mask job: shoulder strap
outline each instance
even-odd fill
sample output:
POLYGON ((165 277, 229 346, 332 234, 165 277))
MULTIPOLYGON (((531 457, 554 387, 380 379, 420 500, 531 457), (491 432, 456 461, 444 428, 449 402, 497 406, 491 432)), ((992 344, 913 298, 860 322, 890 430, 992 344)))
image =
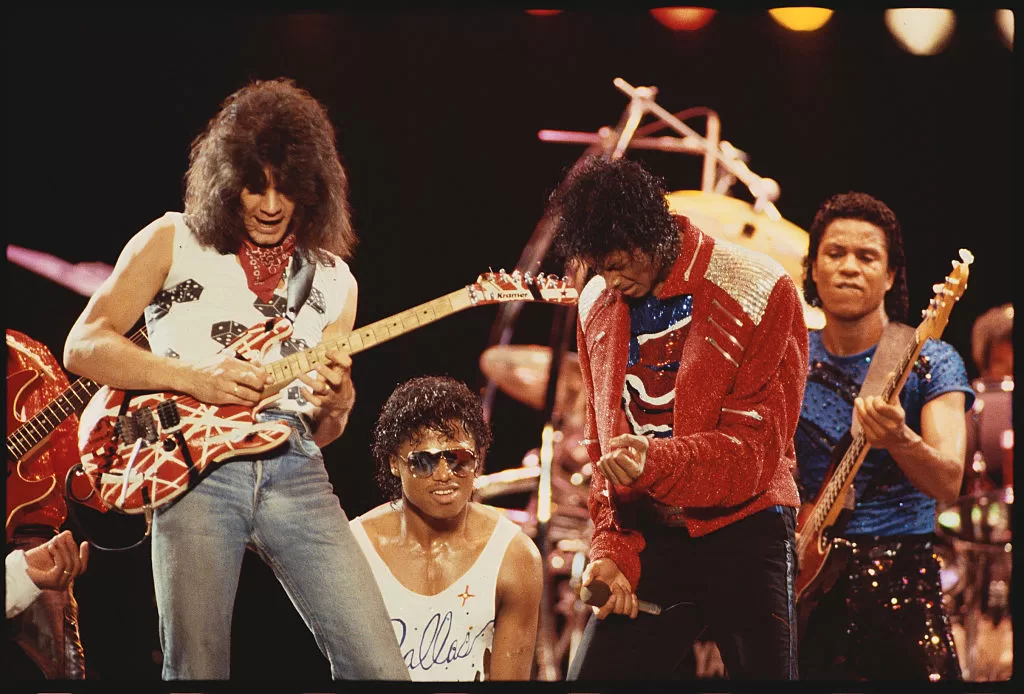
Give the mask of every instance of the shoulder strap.
MULTIPOLYGON (((883 333, 859 393, 861 397, 881 395, 886 381, 906 352, 909 342, 916 339, 915 329, 905 324, 893 321, 888 324, 883 333)), ((871 497, 877 490, 879 477, 871 479, 860 498, 862 501, 871 497)), ((855 418, 851 425, 850 433, 856 433, 861 427, 855 418)))
MULTIPOLYGON (((860 397, 868 397, 882 394, 883 386, 904 355, 909 342, 915 340, 915 329, 905 324, 893 321, 886 326, 859 391, 860 397)), ((855 434, 859 427, 855 420, 850 430, 855 434)))
POLYGON ((311 291, 316 265, 305 258, 302 252, 296 249, 292 256, 288 282, 286 317, 294 323, 300 310, 306 301, 311 291))

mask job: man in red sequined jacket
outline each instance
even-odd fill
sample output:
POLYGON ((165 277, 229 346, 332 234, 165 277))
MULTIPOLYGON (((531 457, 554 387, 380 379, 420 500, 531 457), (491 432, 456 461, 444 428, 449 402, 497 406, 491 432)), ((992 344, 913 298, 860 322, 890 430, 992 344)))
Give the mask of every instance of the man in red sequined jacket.
POLYGON ((595 528, 582 585, 597 597, 606 585, 608 598, 595 609, 568 674, 569 679, 674 678, 686 673, 693 642, 707 629, 717 643, 729 677, 747 679, 794 679, 796 675, 796 634, 793 605, 795 511, 800 502, 793 474, 795 459, 793 440, 803 395, 808 349, 802 302, 794 281, 773 259, 710 236, 669 211, 662 182, 635 162, 596 160, 583 167, 555 202, 560 215, 555 244, 562 255, 595 273, 580 294, 577 343, 588 403, 586 433, 589 453, 594 465, 588 504, 595 528))

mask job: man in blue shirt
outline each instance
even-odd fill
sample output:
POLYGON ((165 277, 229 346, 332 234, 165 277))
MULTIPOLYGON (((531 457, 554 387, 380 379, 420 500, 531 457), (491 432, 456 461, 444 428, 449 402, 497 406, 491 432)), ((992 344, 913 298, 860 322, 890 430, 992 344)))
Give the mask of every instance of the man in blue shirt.
POLYGON ((803 599, 814 605, 800 639, 800 676, 815 679, 925 679, 937 682, 962 678, 947 616, 943 612, 939 565, 933 551, 936 502, 952 502, 958 495, 964 470, 966 438, 965 413, 975 401, 961 356, 945 341, 930 339, 925 342, 897 400, 891 403, 879 396, 859 393, 883 333, 890 322, 906 322, 908 311, 906 265, 899 223, 891 209, 868 194, 853 192, 832 196, 818 210, 811 227, 804 288, 807 302, 824 310, 826 325, 809 333, 809 369, 799 427, 795 438, 802 503, 815 502, 830 472, 829 467, 836 446, 856 419, 870 448, 853 482, 853 512, 834 529, 852 551, 832 588, 823 594, 810 590, 803 599))

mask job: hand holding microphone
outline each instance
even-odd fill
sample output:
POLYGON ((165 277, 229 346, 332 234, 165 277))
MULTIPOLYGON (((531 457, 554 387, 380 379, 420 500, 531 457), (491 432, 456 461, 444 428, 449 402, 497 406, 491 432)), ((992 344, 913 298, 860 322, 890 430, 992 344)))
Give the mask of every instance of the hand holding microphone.
MULTIPOLYGON (((596 578, 587 586, 582 587, 580 591, 580 598, 585 604, 599 608, 605 605, 611 595, 611 590, 607 583, 596 578)), ((653 615, 659 615, 663 609, 658 605, 644 600, 638 600, 638 611, 653 615)))
POLYGON ((634 619, 640 611, 654 615, 659 614, 661 610, 659 606, 638 599, 633 590, 631 584, 612 559, 605 557, 594 560, 588 564, 581 578, 580 599, 595 608, 595 614, 600 620, 614 612, 634 619))

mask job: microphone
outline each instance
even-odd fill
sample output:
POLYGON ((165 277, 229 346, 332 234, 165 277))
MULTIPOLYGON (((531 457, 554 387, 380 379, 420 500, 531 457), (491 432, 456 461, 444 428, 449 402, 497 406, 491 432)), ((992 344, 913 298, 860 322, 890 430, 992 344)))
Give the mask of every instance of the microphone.
MULTIPOLYGON (((607 583, 600 580, 594 580, 587 586, 580 588, 580 599, 586 604, 591 606, 600 607, 606 603, 612 593, 607 583)), ((661 615, 662 609, 659 605, 642 600, 638 600, 638 611, 653 615, 661 615)))

